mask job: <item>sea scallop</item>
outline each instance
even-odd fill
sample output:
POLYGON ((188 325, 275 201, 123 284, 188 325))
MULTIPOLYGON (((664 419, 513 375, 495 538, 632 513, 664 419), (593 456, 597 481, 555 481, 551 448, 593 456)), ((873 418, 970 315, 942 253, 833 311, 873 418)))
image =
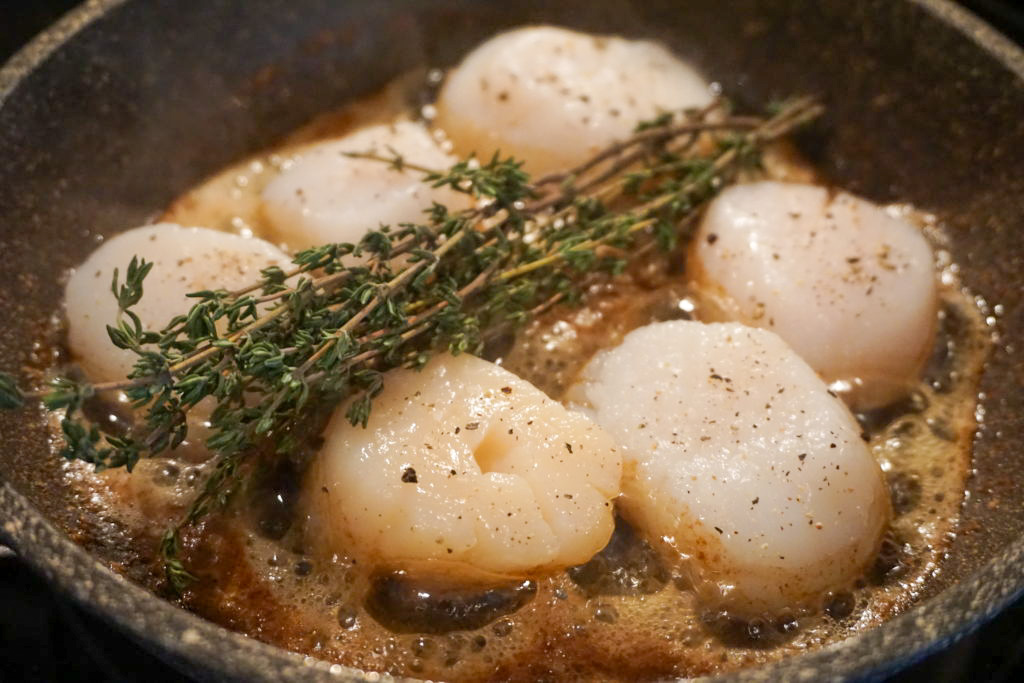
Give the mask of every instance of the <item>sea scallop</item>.
POLYGON ((114 269, 118 269, 123 283, 128 264, 135 255, 155 264, 145 280, 142 300, 132 308, 147 329, 159 331, 175 316, 186 313, 197 301, 186 296, 190 292, 212 289, 236 290, 259 281, 261 270, 270 266, 288 268, 291 262, 286 254, 267 241, 196 227, 184 227, 170 223, 160 223, 126 231, 107 240, 86 259, 72 274, 65 288, 65 308, 68 326, 68 344, 74 358, 90 380, 97 382, 117 381, 125 378, 131 371, 137 357, 130 351, 117 348, 111 343, 106 327, 116 323, 118 307, 110 286, 114 269))
POLYGON ((350 157, 349 153, 373 153, 389 159, 398 154, 405 162, 443 172, 458 160, 441 149, 424 125, 411 121, 369 126, 341 138, 316 143, 299 151, 295 160, 276 178, 262 192, 262 210, 276 237, 294 250, 338 242, 358 243, 365 233, 385 225, 396 226, 402 223, 423 223, 426 212, 436 201, 454 211, 470 206, 471 197, 448 188, 435 188, 423 181, 424 172, 407 167, 399 169, 386 162, 350 157))
POLYGON ((902 396, 915 382, 932 345, 936 324, 938 298, 933 256, 927 240, 916 226, 859 197, 818 186, 764 181, 730 187, 710 204, 694 242, 688 264, 698 285, 717 305, 703 309, 711 318, 735 320, 776 332, 836 390, 844 392, 855 409, 873 408, 902 396))
POLYGON ((850 412, 805 362, 772 332, 732 323, 711 324, 677 321, 649 325, 627 334, 621 345, 597 355, 586 367, 571 396, 622 448, 625 470, 621 508, 625 516, 652 540, 659 540, 688 558, 697 589, 705 602, 746 617, 814 604, 826 591, 847 589, 875 557, 889 514, 889 497, 879 466, 872 457, 850 412))
POLYGON ((375 400, 367 429, 350 425, 341 407, 324 432, 324 444, 311 467, 305 489, 313 534, 323 552, 354 553, 361 561, 396 564, 435 561, 487 572, 514 574, 542 568, 557 569, 585 562, 606 544, 614 528, 612 500, 619 494, 621 459, 610 436, 584 416, 569 411, 531 385, 495 364, 467 355, 435 358, 422 371, 396 370, 388 373, 383 391, 375 400))
POLYGON ((459 154, 488 159, 496 152, 519 159, 531 173, 540 174, 575 166, 611 143, 628 137, 639 122, 653 118, 663 112, 705 106, 714 99, 710 85, 692 68, 655 42, 586 34, 549 26, 521 28, 496 36, 476 48, 449 75, 437 99, 437 124, 447 133, 459 154))

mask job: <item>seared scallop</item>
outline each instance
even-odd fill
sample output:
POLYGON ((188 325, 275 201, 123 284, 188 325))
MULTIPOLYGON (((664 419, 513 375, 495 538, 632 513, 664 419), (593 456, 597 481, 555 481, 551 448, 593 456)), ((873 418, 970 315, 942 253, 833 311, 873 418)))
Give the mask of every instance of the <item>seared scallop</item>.
POLYGON ((280 249, 265 241, 197 227, 183 227, 169 222, 136 228, 114 236, 97 249, 74 272, 65 287, 65 308, 68 325, 68 343, 74 359, 93 382, 119 381, 129 375, 137 358, 131 351, 117 348, 111 343, 106 327, 116 323, 118 307, 110 288, 114 268, 119 270, 122 282, 128 265, 134 255, 155 264, 144 283, 142 300, 132 309, 147 329, 159 331, 175 316, 186 313, 197 301, 186 296, 190 292, 218 289, 236 290, 257 282, 262 269, 272 266, 288 268, 291 260, 280 249))
POLYGON ((622 461, 609 436, 584 416, 569 411, 528 383, 496 365, 468 355, 434 358, 423 371, 397 370, 387 373, 383 391, 375 400, 367 429, 351 426, 340 407, 324 433, 325 443, 311 466, 305 490, 314 537, 326 553, 352 553, 362 561, 397 564, 426 561, 454 563, 468 569, 514 574, 540 568, 556 569, 585 562, 606 544, 614 527, 611 499, 618 496, 622 461))
POLYGON ((844 393, 855 408, 872 408, 897 398, 913 385, 931 348, 937 317, 937 288, 931 248, 918 228, 862 198, 817 186, 774 182, 760 182, 730 187, 710 204, 693 245, 690 262, 696 282, 716 303, 711 318, 735 320, 776 332, 836 390, 844 393))
POLYGON ((639 122, 653 118, 663 112, 707 105, 714 98, 710 87, 696 71, 657 43, 586 34, 548 26, 521 28, 494 37, 472 51, 448 77, 437 100, 437 124, 446 132, 459 154, 488 159, 497 151, 525 162, 526 170, 539 174, 575 166, 614 141, 629 137, 639 122))
POLYGON ((651 539, 662 541, 689 560, 698 593, 708 603, 748 617, 816 602, 826 591, 848 588, 875 556, 889 513, 889 499, 879 466, 872 457, 849 410, 775 333, 732 323, 710 324, 677 321, 649 325, 629 333, 619 347, 600 353, 586 366, 572 399, 616 439, 624 458, 622 513, 651 539))
POLYGON ((388 159, 398 155, 406 162, 442 172, 452 166, 457 160, 442 150, 424 126, 409 120, 366 127, 342 138, 321 142, 302 149, 288 168, 266 186, 262 194, 263 212, 277 239, 296 250, 329 243, 358 243, 365 233, 381 226, 425 222, 424 212, 437 202, 454 211, 468 207, 471 202, 467 195, 445 188, 435 188, 423 181, 424 173, 407 167, 401 169, 380 161, 350 157, 349 153, 372 153, 388 159))

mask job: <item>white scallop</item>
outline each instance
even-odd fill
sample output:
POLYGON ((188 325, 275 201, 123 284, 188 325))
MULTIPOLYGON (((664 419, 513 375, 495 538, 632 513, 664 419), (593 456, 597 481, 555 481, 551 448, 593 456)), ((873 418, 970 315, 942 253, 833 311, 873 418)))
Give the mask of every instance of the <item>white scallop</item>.
POLYGON ((474 154, 486 160, 497 150, 525 161, 527 170, 537 174, 573 167, 613 142, 628 137, 640 121, 653 118, 662 112, 706 105, 714 98, 710 86, 690 67, 657 43, 593 35, 547 26, 521 28, 494 37, 472 51, 448 77, 437 100, 437 124, 444 129, 461 155, 474 154))
POLYGON ((185 294, 206 289, 239 289, 258 280, 262 269, 272 265, 288 268, 290 260, 282 251, 265 241, 202 228, 163 223, 128 230, 106 241, 87 258, 72 274, 65 289, 65 308, 68 325, 68 343, 74 359, 93 382, 120 381, 130 373, 137 357, 131 351, 119 349, 111 343, 105 326, 115 324, 118 304, 110 290, 113 269, 118 268, 122 278, 133 255, 152 262, 154 266, 144 283, 142 300, 133 309, 147 329, 160 330, 175 316, 185 313, 196 303, 185 294))
POLYGON ((425 219, 424 212, 436 201, 454 211, 468 207, 471 201, 467 195, 445 188, 433 188, 423 181, 423 172, 407 169, 399 171, 387 163, 349 157, 347 153, 370 152, 389 157, 396 153, 411 163, 442 171, 452 166, 458 160, 440 149, 428 130, 420 124, 408 120, 366 127, 342 138, 314 144, 300 151, 295 161, 266 187, 262 194, 263 210, 278 239, 295 250, 336 242, 357 243, 367 231, 386 225, 396 226, 400 223, 422 223, 425 219))
POLYGON ((433 359, 423 371, 399 370, 387 373, 383 392, 376 398, 367 429, 351 426, 340 408, 325 431, 325 442, 308 475, 306 493, 314 534, 326 552, 350 553, 370 562, 445 561, 490 572, 517 573, 544 567, 563 567, 585 562, 606 544, 613 529, 612 498, 618 495, 622 462, 609 436, 583 416, 568 411, 528 383, 496 365, 468 355, 433 359))
POLYGON ((931 348, 936 323, 937 295, 932 251, 919 229, 859 197, 813 185, 760 182, 730 187, 711 203, 695 240, 690 265, 698 283, 718 302, 719 316, 775 331, 828 382, 848 391, 848 400, 858 409, 874 407, 897 398, 913 384, 931 348))
POLYGON ((624 458, 622 513, 653 539, 663 539, 690 558, 698 592, 706 601, 748 616, 814 602, 826 591, 847 588, 873 559, 889 512, 888 494, 878 464, 873 460, 847 407, 830 393, 817 375, 774 333, 733 323, 711 324, 678 321, 650 325, 631 332, 617 348, 603 352, 588 364, 573 392, 574 399, 619 442, 624 458))

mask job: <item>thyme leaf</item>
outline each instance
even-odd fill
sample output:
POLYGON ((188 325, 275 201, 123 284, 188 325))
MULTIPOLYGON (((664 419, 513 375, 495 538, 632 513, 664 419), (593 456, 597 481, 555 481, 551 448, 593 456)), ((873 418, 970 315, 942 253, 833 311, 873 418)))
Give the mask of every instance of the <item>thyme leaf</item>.
POLYGON ((5 373, 0 373, 0 409, 4 409, 11 410, 19 408, 24 404, 24 397, 14 377, 5 373))

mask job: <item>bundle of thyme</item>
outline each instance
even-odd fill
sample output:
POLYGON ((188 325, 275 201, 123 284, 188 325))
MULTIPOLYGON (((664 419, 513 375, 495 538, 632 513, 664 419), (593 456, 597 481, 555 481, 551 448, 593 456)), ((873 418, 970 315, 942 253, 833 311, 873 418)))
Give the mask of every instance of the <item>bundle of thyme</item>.
POLYGON ((274 266, 261 271, 261 280, 239 291, 201 291, 190 295, 197 303, 159 330, 146 330, 131 308, 139 302, 151 263, 133 258, 122 277, 115 271, 111 289, 119 304, 118 320, 108 330, 112 344, 137 354, 134 370, 124 381, 96 384, 58 376, 42 391, 22 392, 11 376, 0 373, 0 408, 18 408, 28 398, 39 398, 48 409, 63 411, 64 457, 92 463, 96 468, 123 467, 130 470, 139 459, 175 449, 188 435, 187 413, 208 396, 216 400, 207 446, 217 460, 182 520, 164 535, 161 545, 168 582, 179 592, 192 578, 177 557, 182 530, 225 502, 237 487, 241 462, 258 447, 287 455, 300 445, 288 428, 312 406, 348 401, 347 416, 353 425, 365 426, 389 368, 422 366, 436 353, 479 353, 488 334, 513 328, 557 303, 578 301, 585 278, 622 272, 631 258, 653 246, 671 250, 693 223, 701 206, 745 168, 758 165, 761 148, 822 112, 810 97, 781 104, 769 118, 729 115, 721 101, 699 111, 671 113, 640 125, 630 138, 606 149, 579 167, 531 181, 517 160, 496 156, 482 165, 470 159, 443 171, 411 165, 399 155, 353 154, 424 174, 424 182, 473 196, 476 208, 454 212, 436 203, 422 222, 370 230, 358 244, 330 244, 298 252, 289 271, 274 266), (127 434, 106 433, 82 416, 83 404, 94 394, 122 390, 142 417, 127 434))

